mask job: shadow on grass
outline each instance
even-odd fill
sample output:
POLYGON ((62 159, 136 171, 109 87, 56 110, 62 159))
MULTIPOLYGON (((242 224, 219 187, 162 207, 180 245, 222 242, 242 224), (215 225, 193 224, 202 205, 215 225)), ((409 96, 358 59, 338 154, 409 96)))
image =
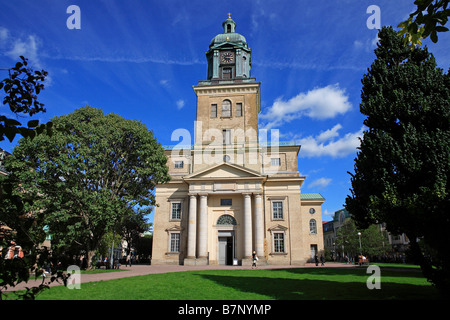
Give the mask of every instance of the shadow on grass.
MULTIPOLYGON (((258 277, 256 273, 250 276, 238 275, 233 275, 229 276, 200 273, 196 275, 214 282, 222 286, 229 287, 244 293, 254 293, 266 296, 271 299, 282 300, 390 300, 439 299, 437 292, 432 286, 388 282, 381 280, 381 289, 368 289, 366 281, 370 275, 365 273, 365 270, 352 270, 342 269, 330 271, 330 269, 316 269, 283 269, 290 273, 302 274, 312 279, 293 279, 292 277, 282 278, 258 277), (324 280, 330 276, 340 276, 341 280, 324 280), (323 275, 323 280, 318 278, 323 275)), ((413 276, 417 276, 414 271, 413 276)))
MULTIPOLYGON (((306 268, 290 269, 271 269, 274 270, 283 270, 287 272, 298 274, 322 275, 330 275, 350 276, 363 277, 367 278, 370 274, 367 273, 367 266, 356 266, 353 268, 329 268, 325 267, 306 268)), ((418 269, 406 269, 386 267, 381 267, 381 276, 397 277, 401 277, 424 278, 422 272, 418 269)))

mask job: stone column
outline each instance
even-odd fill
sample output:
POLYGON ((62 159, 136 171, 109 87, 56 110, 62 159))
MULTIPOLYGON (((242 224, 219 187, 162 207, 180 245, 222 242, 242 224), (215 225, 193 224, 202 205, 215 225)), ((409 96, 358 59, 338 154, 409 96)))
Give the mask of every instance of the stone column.
POLYGON ((262 198, 261 194, 255 194, 255 218, 254 216, 255 224, 255 250, 259 258, 263 258, 264 256, 264 235, 263 230, 264 230, 262 198))
POLYGON ((190 199, 189 208, 188 231, 187 259, 188 258, 196 258, 196 241, 197 237, 196 233, 197 215, 197 195, 195 194, 189 194, 190 199))
POLYGON ((208 228, 207 205, 207 195, 205 194, 201 194, 200 197, 199 221, 198 236, 198 257, 201 258, 207 258, 207 250, 208 232, 208 228))
POLYGON ((250 258, 252 254, 252 219, 251 200, 251 196, 248 192, 243 194, 244 198, 244 258, 250 258))

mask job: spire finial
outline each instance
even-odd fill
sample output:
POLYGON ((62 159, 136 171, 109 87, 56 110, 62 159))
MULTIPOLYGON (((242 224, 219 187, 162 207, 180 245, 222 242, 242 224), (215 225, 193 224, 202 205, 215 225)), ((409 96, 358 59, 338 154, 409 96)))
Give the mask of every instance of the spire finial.
POLYGON ((228 13, 228 19, 231 19, 231 13, 228 13))

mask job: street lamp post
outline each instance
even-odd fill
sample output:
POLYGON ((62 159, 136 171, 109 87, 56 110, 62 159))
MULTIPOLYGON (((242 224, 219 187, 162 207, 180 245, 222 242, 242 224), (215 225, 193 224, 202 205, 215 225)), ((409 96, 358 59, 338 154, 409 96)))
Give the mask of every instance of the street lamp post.
POLYGON ((361 240, 361 234, 362 233, 358 232, 359 239, 360 251, 360 255, 362 255, 362 251, 361 240))

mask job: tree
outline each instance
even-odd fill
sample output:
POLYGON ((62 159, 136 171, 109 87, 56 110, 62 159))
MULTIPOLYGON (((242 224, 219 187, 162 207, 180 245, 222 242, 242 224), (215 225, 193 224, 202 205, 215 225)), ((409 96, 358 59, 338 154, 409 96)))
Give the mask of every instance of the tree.
POLYGON ((33 200, 26 209, 30 212, 34 212, 36 217, 36 229, 48 224, 52 240, 52 252, 61 255, 82 250, 86 251, 89 267, 102 238, 122 217, 125 206, 154 206, 155 202, 153 191, 157 183, 166 183, 169 179, 164 151, 151 132, 140 122, 125 119, 115 114, 104 115, 101 110, 87 106, 77 110, 71 114, 52 119, 54 126, 54 134, 50 136, 46 134, 39 135, 33 139, 21 139, 6 164, 11 173, 10 177, 24 192, 18 192, 17 196, 27 196, 33 200))
MULTIPOLYGON (((37 100, 37 96, 44 88, 44 83, 45 79, 48 74, 46 70, 36 71, 26 66, 28 65, 27 59, 20 55, 21 62, 17 62, 13 68, 3 70, 9 70, 9 77, 0 81, 0 90, 3 89, 5 95, 2 101, 3 105, 8 105, 11 112, 21 117, 32 116, 41 112, 47 112, 43 104, 37 100)), ((51 131, 51 122, 39 125, 39 120, 29 120, 26 127, 22 127, 20 122, 14 119, 9 118, 4 115, 0 115, 0 141, 4 140, 5 135, 11 143, 17 134, 27 137, 33 137, 45 130, 51 131)))
POLYGON ((365 229, 358 229, 353 219, 347 219, 337 232, 336 247, 343 250, 342 253, 353 257, 361 253, 366 256, 375 256, 384 254, 388 251, 389 245, 387 234, 381 231, 378 225, 371 225, 365 229), (358 233, 362 233, 359 237, 358 233))
MULTIPOLYGON (((14 188, 8 176, 0 175, 0 207, 2 211, 0 218, 0 246, 1 250, 0 269, 0 300, 5 296, 4 289, 12 287, 21 282, 28 282, 31 273, 35 273, 38 277, 42 271, 39 266, 44 264, 48 256, 48 250, 38 247, 44 232, 30 233, 29 228, 34 224, 34 219, 24 208, 29 200, 26 196, 20 198, 17 194, 13 194, 14 188), (12 243, 20 245, 26 255, 21 259, 2 259, 12 243)), ((0 81, 0 88, 5 94, 2 100, 3 105, 8 105, 10 111, 18 117, 32 116, 41 112, 45 112, 44 105, 37 100, 37 96, 44 88, 44 81, 48 74, 45 70, 35 71, 29 67, 26 57, 20 56, 21 61, 17 62, 13 68, 7 69, 0 69, 9 71, 9 77, 0 81)), ((50 135, 52 123, 43 124, 39 125, 39 120, 28 121, 27 127, 22 127, 21 123, 4 115, 0 115, 0 142, 7 137, 11 143, 18 134, 23 136, 32 138, 45 131, 50 135)), ((27 299, 33 299, 38 292, 48 287, 43 281, 39 286, 29 288, 24 292, 16 297, 27 299)), ((65 277, 61 274, 56 277, 52 277, 52 281, 65 277)))
POLYGON ((358 231, 355 224, 352 219, 347 219, 337 232, 336 242, 335 243, 337 251, 341 251, 343 256, 347 255, 349 258, 359 254, 360 250, 359 248, 359 244, 358 231))
POLYGON ((446 236, 450 226, 449 211, 448 177, 450 162, 450 76, 437 67, 433 55, 425 48, 416 47, 412 50, 405 46, 401 37, 390 27, 383 27, 379 33, 379 43, 375 52, 376 58, 362 80, 362 87, 360 111, 366 116, 364 123, 368 128, 364 133, 355 162, 355 173, 351 175, 352 193, 347 197, 345 206, 357 223, 358 227, 364 228, 373 223, 385 222, 387 230, 394 234, 405 233, 411 241, 410 248, 425 276, 443 292, 448 291, 450 275, 450 250, 446 236), (417 239, 422 239, 428 252, 421 251, 417 239))
POLYGON ((120 224, 120 230, 119 232, 124 240, 127 242, 127 254, 130 253, 131 249, 136 246, 143 232, 148 231, 152 224, 148 222, 146 215, 150 213, 151 207, 135 209, 130 207, 125 208, 126 212, 120 224))
POLYGON ((404 40, 404 44, 410 44, 412 48, 418 44, 422 44, 420 39, 424 39, 430 36, 430 38, 435 44, 438 40, 437 32, 444 32, 448 31, 448 28, 443 26, 447 23, 450 13, 450 8, 448 8, 449 0, 416 0, 414 3, 417 7, 416 11, 410 14, 409 18, 398 25, 401 29, 399 32, 400 36, 405 35, 404 40))
POLYGON ((365 229, 361 230, 361 241, 362 251, 363 255, 370 256, 370 257, 381 256, 385 254, 392 249, 389 243, 388 237, 386 232, 381 230, 379 225, 372 225, 365 229))

